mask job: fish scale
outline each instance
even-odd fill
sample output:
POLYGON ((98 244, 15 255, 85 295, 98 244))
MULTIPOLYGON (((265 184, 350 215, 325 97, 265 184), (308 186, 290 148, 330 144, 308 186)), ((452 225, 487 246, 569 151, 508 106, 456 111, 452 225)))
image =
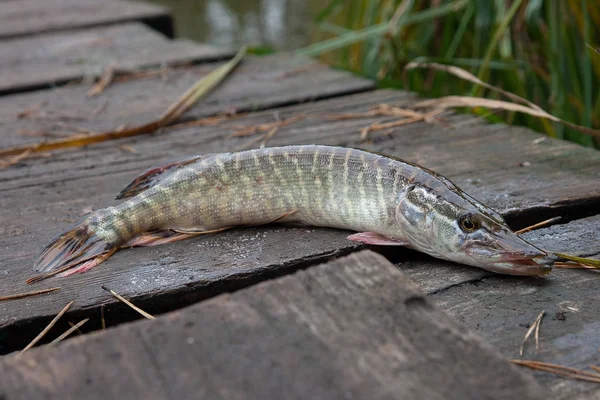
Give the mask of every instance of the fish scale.
POLYGON ((128 245, 153 245, 172 242, 198 234, 239 226, 267 224, 274 221, 302 223, 315 226, 345 229, 360 232, 348 238, 370 244, 407 246, 434 256, 500 272, 516 274, 538 274, 547 271, 547 254, 515 235, 497 213, 466 194, 444 177, 418 165, 384 155, 351 148, 314 145, 297 145, 188 157, 152 167, 129 184, 117 197, 126 199, 122 204, 93 212, 71 229, 59 236, 42 251, 35 264, 36 270, 46 272, 81 263, 69 273, 84 271, 95 266, 119 248, 128 245))

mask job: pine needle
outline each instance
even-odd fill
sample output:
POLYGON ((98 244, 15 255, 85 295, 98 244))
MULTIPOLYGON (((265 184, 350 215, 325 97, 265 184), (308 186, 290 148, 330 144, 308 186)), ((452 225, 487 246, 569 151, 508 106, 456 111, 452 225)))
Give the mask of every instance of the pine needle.
POLYGON ((60 287, 54 287, 52 288, 34 291, 23 293, 4 296, 0 296, 0 301, 4 301, 24 298, 43 294, 49 293, 60 290, 60 287))
MULTIPOLYGON (((551 253, 562 259, 574 262, 577 264, 570 264, 574 266, 571 268, 595 269, 600 269, 600 260, 575 256, 563 253, 551 253)), ((570 268, 564 266, 561 268, 570 268)), ((555 265, 556 267, 556 262, 555 265)))
POLYGON ((0 157, 6 157, 20 154, 26 151, 33 152, 38 152, 75 147, 79 147, 111 140, 153 133, 157 130, 174 122, 196 102, 202 97, 206 95, 214 88, 221 83, 246 54, 246 47, 243 47, 233 59, 202 78, 191 87, 156 120, 148 123, 130 128, 92 134, 75 134, 65 138, 50 140, 43 142, 10 147, 0 150, 0 157))
POLYGON ((568 262, 555 262, 552 266, 553 268, 570 269, 587 269, 594 270, 598 269, 597 267, 580 264, 576 263, 568 262))
POLYGON ((264 148, 266 145, 268 140, 270 139, 278 132, 279 128, 280 127, 273 127, 268 133, 264 135, 264 139, 261 141, 260 148, 264 148))
POLYGON ((530 327, 526 333, 519 351, 519 354, 522 358, 524 351, 524 346, 531 335, 535 330, 535 337, 536 351, 540 350, 539 349, 539 328, 543 317, 545 313, 545 310, 542 310, 534 322, 530 327))
POLYGON ((87 92, 87 96, 91 97, 96 96, 102 93, 114 79, 116 64, 112 64, 107 66, 104 71, 99 81, 94 84, 87 92))
POLYGON ((49 346, 55 345, 67 337, 76 330, 90 320, 87 318, 74 325, 58 337, 48 344, 51 345, 49 346))
POLYGON ((267 132, 248 141, 236 149, 239 151, 248 149, 260 142, 260 148, 265 148, 267 141, 275 135, 281 127, 286 126, 294 122, 304 119, 306 116, 303 114, 299 114, 283 120, 278 120, 274 122, 255 125, 240 128, 232 134, 232 137, 250 136, 260 132, 267 132))
POLYGON ((524 228, 515 232, 517 234, 522 234, 539 228, 543 227, 560 220, 561 218, 562 217, 558 216, 540 222, 524 228))
POLYGON ((31 154, 32 150, 28 149, 25 150, 15 155, 9 159, 5 161, 0 161, 0 169, 3 169, 16 164, 26 158, 31 154))
POLYGON ((422 117, 423 114, 410 109, 395 107, 388 104, 380 104, 371 108, 370 112, 354 113, 333 114, 325 117, 327 118, 325 119, 334 121, 361 118, 370 118, 378 116, 405 117, 411 118, 412 117, 422 117))
MULTIPOLYGON (((536 370, 553 373, 559 375, 581 380, 600 383, 600 374, 578 369, 556 364, 530 360, 524 360, 512 359, 511 362, 515 364, 523 366, 536 370)), ((600 368, 594 367, 594 371, 600 371, 600 368)))
POLYGON ((50 330, 58 321, 70 308, 75 301, 72 301, 66 305, 54 318, 46 327, 43 331, 34 338, 19 354, 21 355, 30 349, 46 335, 50 330))
POLYGON ((384 123, 376 122, 362 129, 360 138, 362 142, 363 141, 367 140, 369 133, 376 131, 382 130, 409 124, 422 121, 430 122, 433 117, 443 112, 443 109, 435 109, 425 114, 418 113, 414 116, 395 121, 384 123))
POLYGON ((106 290, 119 300, 124 303, 143 316, 148 319, 152 320, 156 319, 155 317, 140 308, 136 306, 128 300, 120 295, 114 291, 107 288, 106 286, 102 285, 102 289, 106 290))

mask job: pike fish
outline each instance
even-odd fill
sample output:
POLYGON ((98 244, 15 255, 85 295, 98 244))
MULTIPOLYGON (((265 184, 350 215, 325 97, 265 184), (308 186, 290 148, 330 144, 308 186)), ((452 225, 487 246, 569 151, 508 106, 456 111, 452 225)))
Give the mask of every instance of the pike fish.
POLYGON ((510 275, 540 275, 549 273, 554 257, 521 238, 510 229, 499 214, 464 192, 445 177, 418 165, 384 155, 351 148, 311 145, 298 145, 225 153, 200 155, 171 161, 151 168, 131 182, 116 198, 125 200, 121 204, 97 210, 85 216, 74 226, 54 239, 39 255, 34 266, 36 271, 64 276, 89 270, 99 264, 121 247, 158 245, 237 226, 253 226, 275 222, 295 223, 356 231, 347 239, 372 245, 406 246, 438 258, 510 275))

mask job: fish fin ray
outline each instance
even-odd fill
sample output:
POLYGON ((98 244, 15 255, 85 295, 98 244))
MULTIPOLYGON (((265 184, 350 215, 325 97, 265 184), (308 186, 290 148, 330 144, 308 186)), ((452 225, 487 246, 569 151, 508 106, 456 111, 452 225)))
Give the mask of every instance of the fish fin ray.
POLYGON ((187 165, 191 164, 211 155, 210 153, 205 155, 199 155, 174 159, 173 159, 161 164, 156 164, 145 171, 128 184, 116 197, 116 199, 123 199, 135 196, 160 182, 171 173, 187 165))
POLYGON ((80 264, 75 267, 66 270, 57 274, 58 277, 66 277, 71 275, 78 274, 86 272, 102 263, 112 255, 117 249, 110 250, 80 264))
MULTIPOLYGON (((52 273, 54 271, 73 268, 82 263, 90 261, 103 256, 106 252, 112 254, 119 247, 115 244, 107 242, 92 231, 84 219, 70 229, 56 237, 43 249, 34 262, 34 270, 38 272, 52 273)), ((98 264, 107 258, 100 260, 98 264)))
POLYGON ((176 232, 171 230, 166 230, 162 231, 158 231, 148 232, 137 236, 129 240, 123 247, 151 247, 161 245, 163 244, 176 242, 182 240, 187 239, 195 235, 187 233, 176 232))
POLYGON ((174 228, 167 230, 149 232, 136 236, 125 243, 122 247, 151 247, 183 240, 200 235, 215 233, 230 229, 232 227, 225 227, 211 230, 201 229, 182 229, 174 228))
POLYGON ((382 245, 401 246, 410 247, 410 243, 404 239, 394 239, 388 238, 378 233, 372 232, 361 232, 348 236, 347 239, 352 241, 359 242, 372 245, 382 245))

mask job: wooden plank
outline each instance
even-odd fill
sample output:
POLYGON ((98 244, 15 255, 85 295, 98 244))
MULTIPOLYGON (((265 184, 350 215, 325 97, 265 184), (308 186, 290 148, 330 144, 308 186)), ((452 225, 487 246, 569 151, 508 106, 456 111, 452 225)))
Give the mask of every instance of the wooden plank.
MULTIPOLYGON (((366 111, 373 105, 406 101, 411 97, 404 92, 376 91, 275 110, 281 119, 304 112, 310 115, 305 119, 281 128, 268 144, 316 143, 358 146, 385 152, 424 164, 445 174, 477 197, 509 215, 518 207, 520 221, 539 218, 541 212, 562 213, 580 209, 581 204, 597 205, 597 194, 591 188, 598 187, 600 158, 596 152, 568 143, 549 139, 541 143, 532 142, 540 136, 524 129, 490 125, 466 115, 445 116, 445 123, 461 129, 443 129, 438 125, 421 123, 395 128, 389 136, 376 135, 372 143, 358 143, 359 130, 376 119, 332 121, 327 117, 334 113, 366 111), (532 163, 530 167, 520 167, 519 163, 526 160, 532 163), (469 157, 465 158, 465 149, 469 149, 469 157)), ((229 285, 246 285, 264 279, 261 274, 281 270, 288 271, 339 253, 356 249, 345 238, 348 233, 332 230, 262 227, 254 229, 237 230, 153 248, 140 248, 119 252, 101 266, 83 275, 47 281, 35 287, 41 288, 59 285, 63 289, 49 296, 0 304, 0 323, 12 343, 23 343, 36 333, 23 328, 26 324, 41 323, 49 318, 70 300, 79 299, 73 311, 95 314, 100 303, 114 302, 99 286, 105 284, 128 297, 144 301, 146 307, 169 306, 193 292, 198 298, 213 295, 229 285)), ((250 138, 233 138, 230 134, 241 126, 275 121, 271 110, 251 114, 241 119, 224 122, 217 126, 166 130, 160 135, 108 143, 72 151, 57 152, 49 158, 24 160, 21 164, 0 171, 0 221, 0 248, 7 249, 0 256, 0 286, 19 292, 30 290, 23 282, 32 275, 31 260, 46 242, 77 219, 85 210, 111 205, 114 195, 142 170, 161 160, 195 153, 233 150, 246 143, 250 138), (118 144, 128 144, 137 152, 133 153, 118 148, 118 144)), ((419 253, 397 248, 397 254, 413 258, 419 253)))
MULTIPOLYGON (((98 96, 90 97, 86 95, 91 85, 87 84, 70 85, 52 90, 45 90, 0 97, 0 148, 29 143, 33 143, 67 134, 72 134, 74 130, 98 132, 113 130, 122 125, 133 126, 155 120, 195 82, 222 64, 212 63, 167 71, 145 78, 133 79, 114 83, 98 96)), ((247 56, 231 76, 185 115, 183 121, 221 114, 269 108, 374 89, 374 83, 339 70, 334 70, 309 58, 284 55, 262 57, 247 56)))
MULTIPOLYGON (((540 352, 536 353, 533 337, 525 348, 524 359, 532 359, 584 369, 591 365, 600 365, 600 339, 597 333, 600 326, 600 297, 597 271, 567 270, 556 269, 545 278, 518 278, 502 276, 452 264, 432 260, 422 261, 399 263, 400 269, 429 293, 436 305, 468 326, 483 337, 493 347, 509 358, 519 358, 519 349, 527 329, 542 310, 546 311, 540 330, 540 352)), ((525 238, 545 249, 582 255, 600 257, 600 215, 565 223, 523 234, 525 238)), ((600 395, 598 384, 571 380, 545 373, 539 373, 535 376, 546 386, 552 390, 552 398, 565 399, 575 396, 594 398, 600 395)))
POLYGON ((0 395, 7 399, 26 398, 179 398, 258 399, 273 398, 300 399, 345 399, 350 398, 391 399, 544 399, 546 393, 531 377, 516 368, 478 340, 474 335, 432 306, 421 291, 381 256, 365 251, 301 272, 171 313, 156 320, 125 325, 102 334, 85 336, 65 343, 56 348, 39 348, 22 357, 6 357, 0 360, 0 395))
POLYGON ((135 21, 145 22, 169 37, 173 36, 173 29, 170 13, 167 8, 138 1, 90 0, 46 0, 42 2, 35 0, 0 1, 0 39, 4 39, 49 32, 135 21))
POLYGON ((451 178, 462 188, 501 212, 518 217, 515 225, 527 225, 527 213, 551 212, 557 207, 576 205, 584 209, 600 199, 600 176, 596 173, 600 167, 600 157, 597 151, 566 142, 543 137, 523 128, 487 124, 481 120, 466 116, 447 114, 443 122, 450 127, 444 130, 442 125, 419 123, 399 127, 382 134, 374 134, 373 142, 361 143, 359 139, 360 129, 376 121, 390 119, 378 117, 352 120, 332 121, 329 116, 349 112, 364 112, 381 103, 409 103, 415 101, 405 92, 382 90, 335 99, 252 114, 240 119, 223 122, 215 126, 196 126, 189 128, 173 128, 149 140, 138 138, 122 140, 118 144, 129 144, 138 150, 137 156, 117 149, 115 142, 94 146, 83 151, 57 153, 49 162, 32 161, 27 168, 19 168, 3 172, 0 178, 4 188, 24 188, 41 184, 62 183, 69 179, 78 179, 122 172, 130 176, 158 161, 191 153, 230 151, 243 147, 252 137, 231 137, 241 127, 273 122, 276 115, 279 119, 304 114, 306 118, 281 128, 269 144, 276 145, 313 143, 356 146, 397 156, 433 169, 451 178), (73 170, 73 161, 78 162, 79 170, 73 170), (527 161, 530 166, 521 166, 527 161))
POLYGON ((38 89, 87 77, 99 76, 110 65, 116 65, 119 69, 131 70, 152 67, 222 59, 230 56, 233 52, 182 40, 171 41, 159 33, 139 23, 126 23, 120 25, 48 34, 23 38, 4 40, 0 49, 0 94, 13 93, 26 90, 38 89))

